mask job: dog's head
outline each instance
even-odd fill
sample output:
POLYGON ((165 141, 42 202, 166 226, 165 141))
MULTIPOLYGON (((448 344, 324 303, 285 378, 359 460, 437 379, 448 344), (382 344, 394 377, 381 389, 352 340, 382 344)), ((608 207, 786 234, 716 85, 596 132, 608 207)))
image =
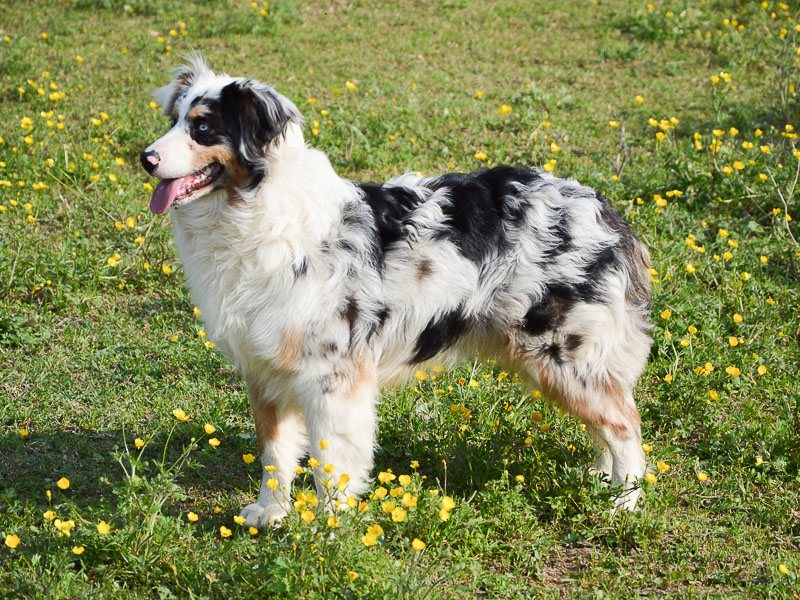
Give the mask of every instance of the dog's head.
POLYGON ((285 131, 290 121, 300 123, 301 117, 295 105, 272 88, 254 80, 214 74, 199 57, 192 57, 188 65, 180 68, 171 83, 155 92, 156 99, 163 108, 163 114, 171 118, 172 126, 166 134, 146 148, 140 156, 141 163, 148 173, 161 179, 154 190, 150 206, 152 213, 161 214, 170 207, 185 204, 224 186, 232 193, 255 189, 268 173, 270 149, 285 131))

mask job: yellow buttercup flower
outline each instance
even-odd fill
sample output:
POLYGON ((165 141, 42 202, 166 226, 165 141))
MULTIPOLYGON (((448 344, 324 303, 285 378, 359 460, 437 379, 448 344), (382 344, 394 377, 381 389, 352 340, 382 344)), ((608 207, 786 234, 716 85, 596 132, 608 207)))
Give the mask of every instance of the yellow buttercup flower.
POLYGON ((220 526, 220 534, 222 538, 226 538, 232 535, 233 531, 228 528, 224 526, 220 526))
POLYGON ((418 538, 414 538, 412 542, 412 548, 413 548, 415 552, 419 552, 423 550, 426 546, 426 544, 418 538))
POLYGON ((107 535, 110 531, 110 526, 103 519, 97 526, 97 530, 100 535, 107 535))
POLYGON ((246 464, 250 464, 254 462, 256 457, 253 455, 249 453, 242 455, 243 460, 246 464))
POLYGON ((16 549, 20 542, 20 538, 15 534, 7 535, 4 542, 6 546, 12 549, 16 549))
POLYGON ((70 480, 65 477, 63 477, 58 480, 56 484, 61 490, 65 490, 69 488, 70 486, 70 480))

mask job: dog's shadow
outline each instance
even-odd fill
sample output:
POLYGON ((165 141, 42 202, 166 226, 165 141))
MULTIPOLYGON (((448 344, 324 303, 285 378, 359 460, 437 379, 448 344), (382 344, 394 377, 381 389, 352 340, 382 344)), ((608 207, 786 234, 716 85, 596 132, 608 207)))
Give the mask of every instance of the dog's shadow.
MULTIPOLYGON (((167 469, 167 479, 176 485, 175 502, 168 502, 164 510, 168 513, 205 509, 217 504, 234 511, 257 496, 261 475, 258 459, 247 465, 242 456, 253 452, 255 437, 245 434, 215 432, 222 443, 213 448, 200 423, 179 424, 174 431, 164 428, 149 438, 144 448, 136 449, 131 433, 118 428, 101 432, 89 430, 35 432, 23 438, 14 432, 0 437, 0 511, 5 512, 14 501, 33 505, 42 511, 67 501, 81 510, 104 506, 114 512, 122 501, 126 485, 130 484, 132 458, 139 458, 136 475, 154 482, 167 469), (60 490, 57 483, 64 476, 71 482, 67 490, 60 490), (182 453, 188 446, 194 446, 187 461, 181 461, 182 453), (52 493, 52 500, 47 500, 47 489, 52 493)), ((441 440, 436 427, 426 427, 409 415, 408 422, 403 419, 381 425, 373 473, 390 470, 398 475, 416 471, 425 478, 424 487, 439 488, 451 495, 467 498, 481 491, 491 482, 509 478, 509 446, 507 437, 501 431, 478 442, 466 438, 441 440)), ((546 442, 536 442, 534 450, 547 464, 541 465, 563 483, 545 491, 548 496, 570 495, 569 488, 584 485, 572 474, 579 462, 546 442)), ((304 480, 295 481, 295 487, 313 485, 308 475, 304 480)))

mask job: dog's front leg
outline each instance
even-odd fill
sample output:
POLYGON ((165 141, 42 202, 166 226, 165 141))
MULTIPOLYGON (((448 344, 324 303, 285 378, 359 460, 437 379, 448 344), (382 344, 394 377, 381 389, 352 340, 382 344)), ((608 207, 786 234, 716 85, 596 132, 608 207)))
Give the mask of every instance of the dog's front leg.
POLYGON ((290 495, 292 482, 296 474, 295 469, 305 448, 304 424, 300 414, 287 408, 285 404, 276 402, 265 394, 263 388, 255 383, 248 382, 248 389, 253 412, 260 458, 263 467, 262 478, 258 501, 244 507, 240 515, 246 518, 245 525, 260 528, 277 524, 287 513, 291 505, 290 495))
POLYGON ((349 496, 358 496, 368 489, 377 429, 376 405, 378 394, 374 370, 369 369, 361 371, 354 381, 345 381, 330 388, 324 386, 319 395, 304 407, 305 420, 307 425, 310 455, 320 463, 314 470, 317 492, 320 501, 326 501, 326 508, 333 512, 338 502, 342 502, 349 496))

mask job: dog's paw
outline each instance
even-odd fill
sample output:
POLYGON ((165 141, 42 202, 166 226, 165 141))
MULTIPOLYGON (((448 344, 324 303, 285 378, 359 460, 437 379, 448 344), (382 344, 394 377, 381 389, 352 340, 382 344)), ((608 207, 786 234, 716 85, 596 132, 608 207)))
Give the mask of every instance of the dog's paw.
POLYGON ((259 529, 265 528, 269 526, 275 527, 279 526, 280 522, 287 513, 284 509, 276 505, 264 506, 257 503, 246 505, 239 514, 246 519, 245 524, 246 527, 255 527, 259 529))

